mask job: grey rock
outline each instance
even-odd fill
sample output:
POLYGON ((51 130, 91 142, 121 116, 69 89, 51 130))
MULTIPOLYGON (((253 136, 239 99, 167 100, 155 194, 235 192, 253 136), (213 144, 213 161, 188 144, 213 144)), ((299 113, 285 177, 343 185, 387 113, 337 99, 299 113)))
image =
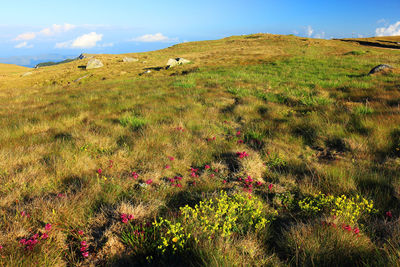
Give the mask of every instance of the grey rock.
POLYGON ((102 62, 98 59, 93 59, 95 58, 91 59, 90 59, 87 64, 86 67, 87 70, 92 69, 100 68, 104 66, 102 62))
POLYGON ((83 79, 88 77, 91 75, 86 75, 84 76, 83 76, 75 80, 74 81, 74 82, 78 82, 83 79))
POLYGON ((124 57, 123 60, 123 62, 138 62, 139 60, 140 59, 128 57, 124 57))
POLYGON ((168 69, 176 66, 179 65, 190 63, 190 61, 183 58, 176 58, 174 59, 169 59, 167 63, 167 67, 166 68, 168 69))
POLYGON ((144 72, 139 74, 139 76, 140 76, 151 73, 151 70, 148 70, 144 71, 144 72))
POLYGON ((27 72, 23 74, 22 73, 21 77, 25 77, 33 74, 32 72, 27 72))
POLYGON ((393 69, 393 67, 389 65, 383 64, 381 64, 377 66, 372 69, 371 70, 368 74, 369 75, 371 75, 388 69, 393 69))

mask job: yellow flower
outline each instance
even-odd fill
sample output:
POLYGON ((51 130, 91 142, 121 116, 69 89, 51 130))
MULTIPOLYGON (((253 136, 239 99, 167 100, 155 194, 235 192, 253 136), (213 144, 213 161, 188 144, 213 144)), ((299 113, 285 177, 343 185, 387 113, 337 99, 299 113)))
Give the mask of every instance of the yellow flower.
POLYGON ((171 240, 176 243, 178 240, 178 239, 179 238, 175 237, 171 240))

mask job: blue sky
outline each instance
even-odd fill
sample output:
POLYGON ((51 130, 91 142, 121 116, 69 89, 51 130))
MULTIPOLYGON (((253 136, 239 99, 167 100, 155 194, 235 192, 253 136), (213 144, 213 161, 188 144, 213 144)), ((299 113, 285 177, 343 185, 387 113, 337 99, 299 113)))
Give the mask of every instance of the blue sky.
POLYGON ((300 36, 319 38, 371 36, 400 34, 400 0, 388 0, 380 2, 367 0, 336 1, 314 0, 307 1, 267 0, 228 1, 224 0, 183 1, 179 0, 158 1, 98 0, 35 0, 2 1, 0 13, 0 57, 54 53, 66 55, 77 55, 82 52, 95 53, 121 53, 147 51, 161 48, 185 41, 216 39, 228 36, 261 32, 279 34, 294 34, 300 36))

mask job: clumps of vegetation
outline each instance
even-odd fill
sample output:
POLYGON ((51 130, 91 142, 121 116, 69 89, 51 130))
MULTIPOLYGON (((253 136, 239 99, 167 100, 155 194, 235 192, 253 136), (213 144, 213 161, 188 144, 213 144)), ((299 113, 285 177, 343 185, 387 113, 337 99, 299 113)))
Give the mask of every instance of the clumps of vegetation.
POLYGON ((372 107, 365 105, 359 105, 361 106, 356 106, 353 111, 354 114, 357 115, 369 115, 374 113, 374 109, 372 107))
POLYGON ((255 197, 249 197, 242 194, 235 194, 229 197, 226 192, 221 192, 218 198, 202 201, 193 208, 186 206, 180 209, 185 222, 189 225, 189 229, 193 232, 196 238, 216 239, 219 235, 224 238, 230 237, 233 233, 244 234, 248 233, 250 231, 259 231, 265 228, 267 224, 272 220, 268 218, 264 208, 262 202, 255 197))
POLYGON ((335 196, 319 193, 316 195, 311 197, 307 197, 299 201, 298 203, 301 210, 309 214, 319 214, 324 212, 334 216, 346 223, 355 224, 362 218, 370 214, 378 212, 373 207, 373 200, 368 200, 357 195, 354 197, 349 198, 344 195, 335 197, 335 196))
POLYGON ((350 51, 344 54, 345 55, 352 55, 357 56, 364 55, 369 51, 359 50, 352 50, 354 51, 350 51))
POLYGON ((139 116, 133 114, 131 115, 125 116, 119 119, 119 123, 124 127, 129 127, 134 130, 138 130, 142 128, 148 124, 149 122, 148 120, 139 116))

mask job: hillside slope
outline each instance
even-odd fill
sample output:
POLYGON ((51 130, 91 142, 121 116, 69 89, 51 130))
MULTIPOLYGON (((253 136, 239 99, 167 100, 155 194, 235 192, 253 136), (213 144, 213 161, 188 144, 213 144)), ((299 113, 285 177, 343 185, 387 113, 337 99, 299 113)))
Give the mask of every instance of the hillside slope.
POLYGON ((120 55, 93 55, 105 64, 101 69, 84 70, 89 58, 33 70, 32 75, 21 77, 25 68, 0 68, 0 248, 0 266, 85 266, 89 265, 170 266, 381 266, 398 264, 400 252, 399 226, 400 202, 400 93, 399 51, 365 46, 338 40, 324 40, 265 34, 255 34, 200 42, 184 43, 158 51, 120 55), (168 59, 178 57, 190 60, 190 64, 164 69, 168 59), (370 69, 379 64, 390 64, 396 69, 368 76, 370 69), (121 62, 125 56, 139 58, 138 62, 121 62))

